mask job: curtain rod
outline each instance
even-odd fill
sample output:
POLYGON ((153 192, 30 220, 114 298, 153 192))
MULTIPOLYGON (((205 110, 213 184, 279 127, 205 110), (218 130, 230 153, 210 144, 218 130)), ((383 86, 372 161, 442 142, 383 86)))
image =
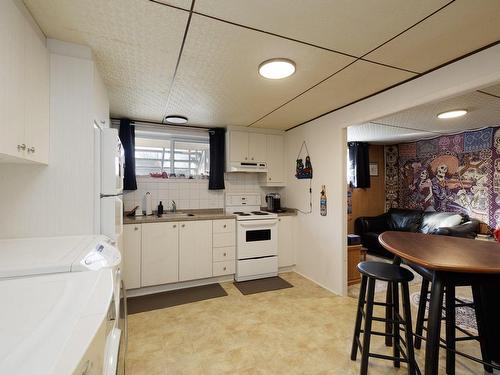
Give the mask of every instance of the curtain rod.
MULTIPOLYGON (((159 122, 150 121, 136 120, 130 120, 131 123, 134 124, 140 125, 142 123, 146 124, 159 125, 166 127, 167 126, 175 128, 190 128, 208 131, 211 129, 207 127, 206 127, 191 125, 185 125, 167 124, 159 122)), ((112 121, 118 121, 118 122, 122 119, 118 118, 111 118, 112 121)))

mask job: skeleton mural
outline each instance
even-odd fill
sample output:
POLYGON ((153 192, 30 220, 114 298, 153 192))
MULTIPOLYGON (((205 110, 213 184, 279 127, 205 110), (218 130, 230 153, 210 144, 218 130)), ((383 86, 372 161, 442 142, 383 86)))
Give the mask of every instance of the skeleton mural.
POLYGON ((398 152, 394 151, 394 145, 386 154, 386 167, 398 171, 389 173, 386 169, 386 180, 393 184, 397 181, 397 194, 389 189, 387 200, 397 195, 398 202, 399 207, 420 209, 430 211, 437 211, 458 212, 478 219, 489 224, 493 227, 500 227, 500 128, 485 128, 485 129, 398 145, 398 152), (397 163, 393 161, 394 155, 399 155, 397 163))

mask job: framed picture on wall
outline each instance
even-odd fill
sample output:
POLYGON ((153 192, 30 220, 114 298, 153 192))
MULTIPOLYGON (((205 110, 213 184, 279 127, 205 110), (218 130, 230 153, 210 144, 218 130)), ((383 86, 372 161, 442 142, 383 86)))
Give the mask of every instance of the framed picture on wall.
POLYGON ((370 176, 379 176, 378 163, 376 162, 370 162, 369 165, 369 172, 370 176))

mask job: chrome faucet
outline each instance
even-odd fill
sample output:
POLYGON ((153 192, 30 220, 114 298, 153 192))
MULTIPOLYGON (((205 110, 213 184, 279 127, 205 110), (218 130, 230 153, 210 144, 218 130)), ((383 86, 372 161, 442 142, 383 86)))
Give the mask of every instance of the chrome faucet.
POLYGON ((176 206, 176 202, 173 200, 172 199, 171 205, 172 209, 171 207, 171 212, 174 213, 177 211, 176 206))

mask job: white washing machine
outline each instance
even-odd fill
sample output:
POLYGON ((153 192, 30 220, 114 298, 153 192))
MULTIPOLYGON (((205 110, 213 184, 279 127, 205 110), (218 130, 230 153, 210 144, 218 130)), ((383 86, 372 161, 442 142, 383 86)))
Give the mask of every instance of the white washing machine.
POLYGON ((40 275, 88 271, 95 271, 105 268, 111 268, 113 272, 113 296, 114 310, 113 314, 114 326, 108 336, 107 340, 103 374, 107 375, 124 374, 125 370, 125 357, 127 342, 126 294, 121 277, 121 254, 110 239, 101 235, 87 235, 85 236, 73 236, 7 239, 0 240, 0 281, 5 280, 40 275), (123 300, 123 309, 119 308, 121 300, 123 300))

